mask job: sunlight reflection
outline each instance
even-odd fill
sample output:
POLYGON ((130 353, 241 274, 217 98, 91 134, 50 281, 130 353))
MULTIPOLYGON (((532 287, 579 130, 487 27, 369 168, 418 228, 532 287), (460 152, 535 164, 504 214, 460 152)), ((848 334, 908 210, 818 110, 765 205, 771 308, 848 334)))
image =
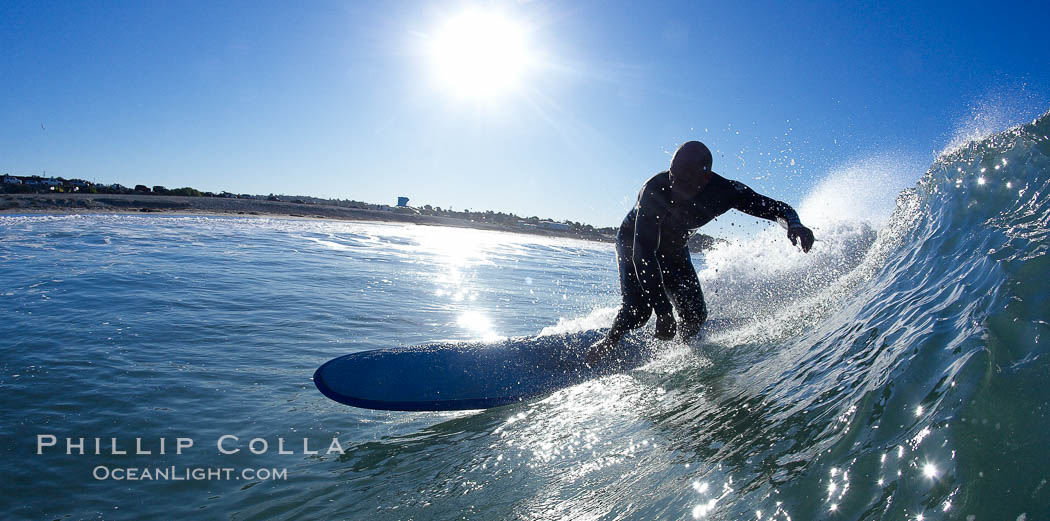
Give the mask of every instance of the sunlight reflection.
POLYGON ((912 448, 917 448, 920 443, 933 431, 928 427, 924 427, 913 439, 913 443, 914 447, 912 448))
POLYGON ((696 506, 693 510, 692 514, 695 519, 699 519, 706 516, 716 505, 718 500, 717 498, 713 498, 705 503, 696 506))
POLYGON ((469 265, 488 262, 485 250, 490 248, 500 237, 475 230, 455 228, 429 227, 420 227, 420 233, 416 234, 414 238, 418 243, 420 252, 435 255, 445 264, 463 267, 469 265))
MULTIPOLYGON (((714 509, 718 502, 722 500, 734 491, 728 484, 732 482, 731 477, 729 483, 724 483, 722 489, 722 493, 717 497, 712 498, 703 503, 696 505, 691 512, 694 519, 700 519, 707 516, 714 509)), ((693 488, 699 493, 705 493, 708 489, 707 482, 703 483, 693 482, 693 488)))
POLYGON ((435 296, 448 298, 455 302, 474 301, 479 298, 478 288, 472 287, 475 280, 473 267, 479 265, 493 264, 488 255, 498 247, 507 246, 508 239, 502 235, 467 229, 428 227, 419 227, 410 237, 417 243, 411 249, 411 253, 431 258, 439 268, 429 277, 437 287, 434 291, 435 296))
POLYGON ((927 478, 932 479, 937 478, 938 470, 934 464, 927 462, 923 468, 923 473, 927 478))
POLYGON ((469 331, 480 338, 485 341, 492 341, 499 340, 503 338, 495 332, 491 320, 485 315, 477 311, 467 311, 460 314, 457 320, 457 325, 469 331))
POLYGON ((828 495, 826 501, 829 505, 829 511, 835 511, 838 509, 838 505, 842 502, 850 486, 849 481, 849 469, 841 469, 834 467, 829 472, 830 476, 827 488, 828 495), (839 480, 842 482, 835 482, 839 480))

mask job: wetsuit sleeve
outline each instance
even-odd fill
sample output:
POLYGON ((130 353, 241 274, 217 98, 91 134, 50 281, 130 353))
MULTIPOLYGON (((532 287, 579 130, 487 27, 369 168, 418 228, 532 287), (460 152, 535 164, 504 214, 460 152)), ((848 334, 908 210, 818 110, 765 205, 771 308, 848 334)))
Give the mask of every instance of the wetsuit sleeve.
POLYGON ((658 315, 664 315, 670 313, 672 309, 670 301, 663 289, 663 282, 658 253, 661 238, 660 203, 654 195, 647 193, 648 188, 644 188, 637 203, 633 245, 633 263, 637 279, 646 297, 658 315))
POLYGON ((801 226, 801 222, 795 210, 785 203, 759 194, 744 184, 736 181, 730 181, 736 193, 733 208, 750 215, 764 219, 775 221, 786 229, 796 226, 801 226))

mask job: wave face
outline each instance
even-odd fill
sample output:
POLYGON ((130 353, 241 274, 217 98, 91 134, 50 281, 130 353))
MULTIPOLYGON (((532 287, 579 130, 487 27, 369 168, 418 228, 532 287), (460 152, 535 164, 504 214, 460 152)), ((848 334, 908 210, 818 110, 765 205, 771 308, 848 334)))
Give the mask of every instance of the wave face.
POLYGON ((699 447, 701 460, 716 465, 701 481, 708 486, 695 515, 738 520, 761 512, 761 519, 862 519, 943 518, 1008 519, 1039 518, 1050 513, 1046 468, 1050 461, 1050 436, 1044 427, 1050 401, 1048 343, 1050 209, 1050 116, 960 148, 938 159, 915 188, 899 194, 897 209, 860 260, 843 275, 819 263, 731 283, 710 273, 714 266, 729 266, 732 274, 750 268, 742 250, 706 267, 713 286, 735 284, 728 301, 759 316, 773 308, 773 315, 718 341, 727 348, 712 353, 715 363, 684 378, 681 396, 660 418, 684 447, 699 447), (793 295, 777 287, 796 283, 820 285, 806 270, 833 275, 820 291, 793 295), (701 403, 689 398, 713 386, 719 388, 717 404, 701 403), (764 286, 767 297, 755 307, 744 296, 764 286))
MULTIPOLYGON (((715 467, 699 481, 707 485, 695 517, 785 519, 943 519, 1024 519, 1050 514, 1046 469, 1050 461, 1050 436, 1044 427, 1050 401, 1048 343, 1050 211, 1050 116, 957 149, 939 158, 916 186, 900 194, 895 212, 854 266, 856 246, 835 255, 851 266, 845 274, 818 263, 761 277, 740 277, 727 300, 759 316, 772 308, 774 314, 719 340, 726 348, 713 350, 714 363, 684 378, 682 397, 660 417, 683 446, 698 448, 701 460, 715 467), (697 403, 688 396, 719 387, 717 403, 697 403), (759 306, 739 303, 761 286, 769 289, 759 306), (798 283, 822 287, 818 292, 785 292, 778 287, 798 283)), ((742 251, 718 261, 733 273, 749 268, 742 251)), ((710 272, 712 285, 730 284, 710 272)), ((852 238, 863 247, 866 232, 852 238)))
MULTIPOLYGON (((801 209, 833 209, 814 222, 820 241, 808 256, 793 250, 775 228, 709 252, 696 262, 713 317, 739 324, 693 345, 662 343, 662 355, 640 370, 591 381, 534 402, 483 411, 448 413, 386 413, 347 408, 316 393, 308 377, 324 361, 347 352, 444 340, 473 340, 606 327, 618 302, 615 262, 611 246, 456 229, 315 221, 145 216, 0 217, 0 294, 9 312, 1 323, 0 421, 11 428, 4 446, 13 490, 0 501, 0 513, 13 518, 367 519, 1045 519, 1050 513, 1049 357, 1050 116, 1030 124, 954 148, 937 160, 916 185, 899 194, 892 216, 875 224, 842 217, 839 182, 831 179, 801 209), (287 468, 287 481, 119 482, 94 480, 91 469, 103 465, 287 468), (197 446, 183 456, 36 455, 33 445, 38 434, 130 441, 191 436, 197 446), (287 439, 295 453, 216 455, 215 440, 226 433, 242 438, 287 439), (298 447, 327 448, 334 436, 346 452, 306 456, 298 447)), ((878 162, 851 169, 861 180, 878 162)))

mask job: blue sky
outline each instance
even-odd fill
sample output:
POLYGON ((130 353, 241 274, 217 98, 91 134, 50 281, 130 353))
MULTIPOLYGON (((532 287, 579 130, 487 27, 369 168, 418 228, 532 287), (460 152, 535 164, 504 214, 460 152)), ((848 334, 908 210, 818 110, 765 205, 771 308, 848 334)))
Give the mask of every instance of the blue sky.
MULTIPOLYGON (((305 194, 391 204, 402 194, 415 205, 500 210, 608 226, 618 224, 645 179, 664 168, 674 147, 690 138, 705 141, 716 154, 715 171, 797 206, 825 177, 854 163, 893 170, 886 197, 915 182, 937 152, 972 125, 1020 123, 1050 109, 1050 48, 1043 37, 1050 9, 1044 3, 905 3, 874 6, 792 2, 406 2, 26 2, 6 0, 0 7, 0 172, 21 175, 37 173, 99 181, 259 193, 305 194), (529 61, 510 89, 483 97, 461 93, 438 74, 432 49, 448 22, 466 11, 495 14, 521 31, 529 61)), ((750 223, 750 218, 721 219, 708 233, 732 233, 729 226, 750 223)))

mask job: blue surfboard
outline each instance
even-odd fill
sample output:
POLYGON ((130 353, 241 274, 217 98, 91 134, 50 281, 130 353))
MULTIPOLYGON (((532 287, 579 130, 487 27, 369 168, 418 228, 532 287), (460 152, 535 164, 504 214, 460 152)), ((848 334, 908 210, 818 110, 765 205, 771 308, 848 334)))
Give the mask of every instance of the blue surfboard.
POLYGON ((435 344, 358 352, 330 360, 317 369, 314 375, 314 383, 324 395, 338 402, 360 408, 402 411, 441 411, 491 408, 526 401, 600 376, 637 368, 651 360, 651 343, 640 340, 640 336, 629 335, 622 340, 618 353, 594 365, 585 364, 584 357, 589 347, 603 336, 604 331, 592 330, 578 333, 509 339, 491 343, 474 342, 435 344))

